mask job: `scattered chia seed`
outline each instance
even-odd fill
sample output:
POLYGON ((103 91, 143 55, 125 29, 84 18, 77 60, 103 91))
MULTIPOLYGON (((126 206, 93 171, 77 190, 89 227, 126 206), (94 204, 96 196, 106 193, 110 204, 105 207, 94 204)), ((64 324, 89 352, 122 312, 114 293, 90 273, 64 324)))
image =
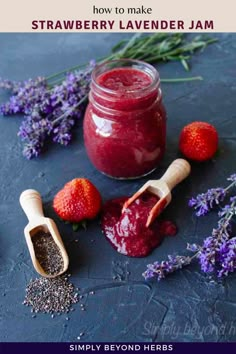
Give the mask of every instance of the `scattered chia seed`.
POLYGON ((64 276, 53 278, 45 278, 41 277, 34 280, 31 280, 26 289, 26 294, 24 304, 32 307, 31 312, 40 312, 47 313, 51 314, 52 319, 54 317, 54 313, 65 313, 70 310, 71 306, 79 301, 78 296, 75 296, 74 290, 74 286, 66 280, 64 276))
POLYGON ((32 242, 34 247, 35 253, 35 255, 39 263, 45 272, 50 275, 55 275, 61 272, 63 268, 63 259, 60 251, 51 234, 50 233, 39 230, 32 238, 32 242))

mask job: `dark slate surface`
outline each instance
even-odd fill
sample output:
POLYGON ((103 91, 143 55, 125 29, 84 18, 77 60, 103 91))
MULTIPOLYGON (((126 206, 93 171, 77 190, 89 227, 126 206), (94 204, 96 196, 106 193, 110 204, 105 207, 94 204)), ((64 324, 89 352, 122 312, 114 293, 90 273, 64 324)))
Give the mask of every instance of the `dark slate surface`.
MULTIPOLYGON (((198 221, 187 207, 188 198, 211 187, 225 185, 227 176, 235 171, 236 127, 236 106, 235 102, 236 88, 236 34, 218 34, 219 42, 193 57, 191 75, 203 75, 205 81, 179 84, 163 84, 163 90, 168 116, 167 152, 159 169, 151 177, 159 178, 170 162, 178 156, 177 147, 179 134, 183 125, 193 120, 204 120, 214 124, 220 133, 220 154, 214 160, 207 163, 193 166, 192 176, 175 190, 173 201, 166 211, 166 217, 174 219, 178 223, 179 231, 177 238, 169 238, 146 259, 131 259, 116 253, 103 237, 96 220, 90 224, 87 231, 81 231, 77 234, 72 232, 70 226, 65 225, 56 218, 51 205, 53 196, 67 181, 78 176, 90 178, 100 190, 104 200, 132 193, 144 183, 145 179, 129 182, 111 180, 98 173, 89 162, 84 149, 81 125, 77 130, 74 142, 69 147, 49 146, 47 153, 38 159, 30 161, 25 160, 21 155, 22 145, 16 135, 21 117, 0 118, 0 159, 1 163, 0 186, 0 341, 46 342, 77 341, 80 332, 84 332, 83 341, 148 341, 197 341, 230 342, 236 340, 236 277, 232 276, 222 283, 211 282, 193 265, 160 283, 146 284, 141 275, 147 263, 165 258, 167 254, 184 250, 186 242, 199 242, 210 233, 217 220, 214 214, 198 221), (31 318, 30 310, 22 305, 26 285, 31 278, 37 276, 32 266, 23 234, 26 218, 18 203, 19 194, 26 188, 35 188, 41 192, 44 202, 45 213, 56 220, 70 257, 70 270, 74 284, 80 287, 85 294, 83 301, 87 308, 83 313, 78 304, 67 322, 64 315, 52 319, 46 314, 31 318), (95 295, 88 295, 89 290, 95 290, 95 295), (72 241, 79 237, 78 244, 72 241), (113 280, 114 275, 121 280, 113 280)), ((0 77, 20 80, 39 75, 46 75, 108 53, 111 47, 123 34, 0 34, 0 77)), ((158 66, 162 77, 178 77, 186 74, 178 62, 158 66)), ((7 97, 4 93, 0 93, 1 102, 7 97)))

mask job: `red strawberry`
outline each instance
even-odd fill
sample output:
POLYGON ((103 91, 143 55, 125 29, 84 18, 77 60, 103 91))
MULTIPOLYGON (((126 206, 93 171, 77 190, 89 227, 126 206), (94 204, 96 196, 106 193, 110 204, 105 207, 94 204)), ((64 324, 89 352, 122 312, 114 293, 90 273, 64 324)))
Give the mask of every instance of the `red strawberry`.
POLYGON ((54 198, 53 203, 53 207, 56 213, 64 220, 74 223, 78 223, 84 220, 88 219, 92 219, 96 217, 99 212, 101 208, 101 196, 99 192, 95 186, 87 179, 83 178, 76 178, 69 182, 58 192, 54 198))
POLYGON ((179 144, 179 148, 182 153, 188 158, 192 160, 199 161, 205 161, 211 159, 214 155, 218 147, 218 134, 214 126, 208 123, 204 122, 194 122, 185 126, 182 130, 180 135, 179 144))

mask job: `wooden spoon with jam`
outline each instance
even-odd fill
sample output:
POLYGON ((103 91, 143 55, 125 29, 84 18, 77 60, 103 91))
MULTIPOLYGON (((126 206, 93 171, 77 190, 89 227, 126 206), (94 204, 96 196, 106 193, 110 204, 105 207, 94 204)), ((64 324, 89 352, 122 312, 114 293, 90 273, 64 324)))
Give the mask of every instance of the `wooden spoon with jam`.
POLYGON ((190 174, 191 168, 190 164, 185 160, 180 158, 175 160, 174 160, 168 168, 164 175, 158 180, 150 180, 143 185, 136 193, 125 202, 123 207, 122 212, 142 194, 147 191, 148 191, 157 196, 158 196, 159 200, 150 211, 148 218, 147 217, 146 227, 149 227, 156 217, 158 217, 160 214, 167 206, 171 201, 172 198, 171 191, 175 186, 183 180, 190 174))

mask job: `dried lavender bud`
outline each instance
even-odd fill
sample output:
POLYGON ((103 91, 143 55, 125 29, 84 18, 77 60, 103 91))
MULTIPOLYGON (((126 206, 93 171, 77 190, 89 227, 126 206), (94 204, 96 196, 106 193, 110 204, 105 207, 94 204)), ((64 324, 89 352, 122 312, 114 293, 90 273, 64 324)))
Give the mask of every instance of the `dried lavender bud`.
POLYGON ((217 242, 217 239, 216 239, 211 236, 211 237, 206 238, 203 243, 201 250, 198 255, 199 261, 201 268, 202 271, 206 273, 211 273, 214 271, 215 267, 215 259, 216 255, 215 251, 217 242))
POLYGON ((221 188, 213 188, 209 190, 205 193, 200 194, 195 197, 196 198, 191 198, 188 203, 189 207, 193 207, 196 211, 196 216, 202 216, 206 215, 209 211, 221 202, 223 201, 226 195, 225 189, 221 188))
POLYGON ((219 269, 217 270, 217 274, 219 278, 220 278, 224 276, 228 276, 228 274, 234 272, 236 269, 236 237, 235 237, 223 242, 220 247, 218 251, 217 257, 217 261, 219 265, 219 269))
POLYGON ((202 271, 206 273, 212 273, 216 274, 219 278, 226 276, 230 273, 235 271, 236 267, 236 239, 235 237, 228 240, 223 240, 215 239, 212 237, 208 237, 204 242, 203 246, 200 252, 199 252, 198 256, 202 271))
POLYGON ((232 205, 233 204, 235 203, 235 197, 233 197, 232 199, 231 197, 232 203, 231 205, 225 205, 218 213, 218 215, 222 218, 229 218, 231 216, 236 215, 236 206, 232 205))
POLYGON ((7 80, 3 80, 5 79, 0 78, 0 88, 3 89, 12 91, 13 93, 17 93, 19 89, 19 83, 15 81, 7 80))
POLYGON ((27 306, 32 306, 32 312, 37 312, 48 313, 52 315, 55 313, 64 313, 69 310, 70 310, 71 306, 79 301, 77 297, 74 296, 74 288, 72 284, 65 280, 65 277, 61 277, 51 278, 38 278, 34 280, 31 280, 26 289, 25 304, 27 306))
POLYGON ((235 198, 236 197, 232 197, 230 198, 231 204, 229 205, 225 205, 218 213, 218 214, 220 218, 218 221, 218 227, 216 230, 212 230, 215 232, 213 233, 218 232, 218 234, 214 236, 217 237, 219 239, 227 239, 229 238, 232 231, 232 224, 231 226, 232 219, 236 214, 235 198))
POLYGON ((0 86, 3 88, 11 89, 14 95, 10 97, 9 102, 0 106, 0 112, 4 115, 9 115, 18 113, 29 114, 31 113, 35 105, 35 104, 39 103, 44 100, 48 97, 47 86, 46 80, 42 77, 38 77, 38 78, 16 83, 17 82, 5 81, 1 81, 0 86))
POLYGON ((195 244, 191 244, 187 243, 187 245, 186 249, 192 252, 196 252, 199 251, 199 247, 200 249, 199 245, 195 244))
POLYGON ((229 177, 226 179, 233 182, 236 182, 236 173, 234 174, 233 174, 229 177))
POLYGON ((156 278, 158 281, 166 277, 166 275, 170 274, 186 265, 190 264, 191 260, 191 258, 190 257, 180 256, 172 256, 168 255, 168 261, 162 261, 161 263, 157 262, 152 263, 154 264, 149 264, 147 265, 147 269, 143 274, 144 277, 147 281, 147 279, 156 278))
POLYGON ((230 202, 235 204, 236 202, 236 196, 232 196, 234 197, 230 197, 230 202))

